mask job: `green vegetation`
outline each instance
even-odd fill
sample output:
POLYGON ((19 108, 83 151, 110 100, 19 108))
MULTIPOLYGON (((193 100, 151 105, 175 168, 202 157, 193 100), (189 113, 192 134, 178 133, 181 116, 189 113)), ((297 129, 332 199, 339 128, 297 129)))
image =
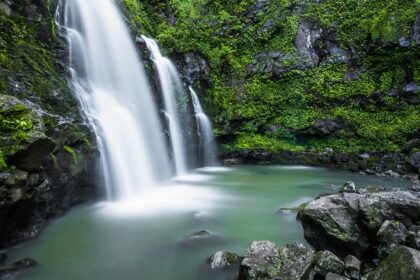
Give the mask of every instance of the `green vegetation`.
POLYGON ((417 0, 364 1, 356 0, 330 0, 319 2, 299 0, 271 0, 267 6, 256 7, 256 1, 186 0, 154 1, 123 0, 132 24, 138 27, 140 32, 156 37, 168 53, 196 52, 203 55, 210 63, 213 86, 207 89, 211 93, 204 96, 205 106, 213 118, 217 135, 234 135, 237 139, 224 145, 226 149, 256 149, 297 151, 301 150, 320 151, 327 147, 353 153, 364 151, 397 151, 420 131, 420 106, 401 95, 404 85, 410 82, 420 82, 420 63, 414 58, 420 52, 418 44, 408 48, 398 48, 398 38, 410 36, 411 28, 420 6, 417 0), (289 59, 281 60, 284 67, 295 64, 296 51, 294 42, 299 23, 307 20, 326 32, 335 32, 338 45, 345 50, 353 50, 358 54, 351 63, 322 64, 314 68, 292 68, 275 77, 263 73, 248 75, 248 66, 260 52, 273 51, 290 54, 289 59), (314 124, 315 120, 333 120, 337 118, 343 119, 343 129, 331 135, 298 137, 299 131, 314 124), (348 73, 354 73, 355 78, 347 79, 348 73), (270 126, 276 127, 277 131, 273 132, 270 126))

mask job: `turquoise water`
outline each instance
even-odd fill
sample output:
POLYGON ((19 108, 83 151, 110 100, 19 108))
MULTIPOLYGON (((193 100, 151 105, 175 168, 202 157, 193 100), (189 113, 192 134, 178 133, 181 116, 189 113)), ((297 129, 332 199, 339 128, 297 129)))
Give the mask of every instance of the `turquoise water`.
POLYGON ((18 278, 25 280, 97 280, 170 279, 182 280, 191 279, 229 279, 232 272, 217 273, 209 271, 205 264, 208 257, 217 250, 227 250, 242 253, 252 240, 270 240, 282 245, 296 241, 304 241, 301 226, 295 219, 296 213, 281 214, 276 211, 281 207, 292 207, 308 201, 322 193, 338 191, 330 184, 341 185, 350 179, 360 186, 407 187, 408 181, 395 181, 345 172, 331 171, 323 168, 267 166, 240 166, 229 168, 223 167, 197 170, 190 175, 179 178, 171 184, 161 188, 155 193, 145 194, 137 200, 124 204, 100 203, 78 207, 63 217, 53 221, 40 237, 12 249, 9 255, 11 261, 21 257, 32 257, 40 263, 38 267, 18 278), (223 236, 222 240, 185 246, 178 240, 203 229, 223 236))

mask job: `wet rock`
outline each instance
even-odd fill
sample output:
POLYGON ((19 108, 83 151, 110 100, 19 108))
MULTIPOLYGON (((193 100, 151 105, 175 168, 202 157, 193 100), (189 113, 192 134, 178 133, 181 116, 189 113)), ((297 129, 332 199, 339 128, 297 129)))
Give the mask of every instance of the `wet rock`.
POLYGON ((8 125, 0 129, 0 145, 5 153, 8 165, 13 165, 21 170, 28 171, 35 171, 39 170, 42 163, 46 156, 52 152, 55 147, 54 141, 45 135, 45 127, 41 115, 36 108, 30 106, 30 104, 23 102, 13 96, 5 95, 0 95, 0 115, 8 125), (10 141, 19 133, 21 141, 10 141), (8 119, 10 116, 14 116, 13 119, 8 119))
POLYGON ((326 280, 348 280, 350 279, 346 277, 338 274, 329 272, 329 273, 326 274, 325 279, 326 280))
POLYGON ((410 227, 407 234, 407 239, 406 244, 411 247, 415 249, 420 250, 420 226, 414 225, 410 227))
POLYGON ((208 262, 211 269, 220 270, 222 270, 230 267, 235 264, 238 264, 240 261, 241 257, 240 257, 234 253, 229 252, 225 251, 218 251, 212 255, 209 259, 208 262))
POLYGON ((420 44, 420 14, 418 13, 417 12, 416 18, 413 24, 412 31, 411 40, 417 44, 420 44))
POLYGON ((396 221, 392 221, 386 220, 382 225, 379 230, 377 234, 378 239, 380 243, 378 250, 378 254, 380 258, 384 258, 395 249, 406 242, 407 235, 408 233, 406 227, 401 223, 396 221))
POLYGON ((411 155, 410 156, 408 160, 408 161, 412 167, 416 169, 418 172, 420 169, 420 152, 416 152, 411 155))
POLYGON ((326 59, 326 62, 329 63, 348 63, 349 61, 349 57, 347 52, 334 43, 329 41, 328 40, 327 45, 328 55, 326 59))
POLYGON ((410 187, 410 190, 416 192, 420 192, 420 180, 416 180, 414 181, 413 181, 410 187))
POLYGON ((185 53, 183 59, 183 65, 181 65, 181 71, 191 85, 197 81, 203 82, 207 86, 211 85, 212 83, 210 76, 210 68, 208 63, 204 57, 199 54, 195 53, 185 53))
POLYGON ((226 239, 222 236, 214 233, 212 233, 206 230, 201 230, 199 231, 194 233, 184 238, 179 241, 179 244, 186 246, 194 246, 205 243, 212 242, 220 242, 225 240, 226 239))
POLYGON ((418 222, 418 217, 420 217, 420 200, 408 191, 390 191, 364 194, 350 193, 335 194, 321 197, 307 204, 304 209, 299 212, 299 216, 303 226, 305 239, 314 247, 318 250, 329 250, 340 257, 344 257, 348 255, 353 255, 362 259, 373 257, 375 250, 376 234, 383 223, 387 220, 398 220, 407 228, 418 222))
POLYGON ((355 256, 349 255, 344 259, 345 267, 345 275, 349 277, 351 279, 359 279, 360 275, 361 265, 361 261, 357 258, 355 256))
POLYGON ((5 268, 0 268, 0 280, 8 280, 15 279, 21 272, 22 271, 18 268, 14 267, 7 267, 5 268))
POLYGON ((356 186, 354 182, 350 181, 349 181, 345 183, 341 189, 340 192, 355 193, 356 193, 356 186))
POLYGON ((270 241, 253 241, 245 253, 244 258, 241 263, 239 278, 240 280, 261 279, 300 279, 312 260, 314 254, 313 250, 300 243, 297 243, 280 248, 270 241))
POLYGON ((370 193, 381 192, 386 190, 386 188, 382 187, 376 187, 368 186, 366 187, 357 189, 357 193, 362 194, 366 194, 370 193))
POLYGON ((322 29, 315 28, 313 24, 309 22, 303 22, 299 24, 299 25, 296 37, 295 38, 295 43, 297 50, 298 55, 303 59, 303 63, 310 67, 314 67, 318 65, 319 61, 319 58, 314 47, 315 42, 320 38, 322 33, 322 29))
POLYGON ((33 260, 35 259, 28 258, 24 258, 19 260, 14 263, 14 266, 21 268, 30 268, 36 266, 37 266, 37 261, 33 260))
POLYGON ((325 251, 320 251, 316 253, 313 259, 311 264, 306 271, 303 278, 312 280, 313 279, 317 279, 321 277, 325 277, 328 272, 339 274, 343 274, 345 266, 343 262, 336 256, 330 251, 324 250, 325 251))
POLYGON ((398 173, 391 170, 388 170, 384 172, 385 175, 393 178, 400 178, 400 174, 398 174, 398 173))
POLYGON ((406 48, 411 46, 411 43, 409 39, 404 37, 400 38, 399 39, 399 45, 402 47, 406 48))
POLYGON ((367 278, 369 280, 377 280, 375 279, 388 280, 402 279, 407 280, 416 280, 420 279, 420 251, 403 246, 401 246, 395 250, 383 261, 379 265, 376 270, 369 274, 367 278))

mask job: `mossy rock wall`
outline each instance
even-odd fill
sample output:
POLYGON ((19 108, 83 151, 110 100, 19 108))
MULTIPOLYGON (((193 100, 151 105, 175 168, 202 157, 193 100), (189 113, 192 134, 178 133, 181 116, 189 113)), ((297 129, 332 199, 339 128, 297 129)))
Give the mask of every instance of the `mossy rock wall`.
POLYGON ((367 152, 384 154, 390 152, 400 154, 404 157, 419 151, 418 144, 410 146, 409 142, 419 138, 420 120, 420 40, 420 3, 416 0, 365 1, 345 0, 308 1, 304 0, 255 0, 233 1, 185 0, 155 1, 122 0, 128 19, 137 31, 156 38, 171 57, 182 60, 185 53, 198 54, 206 59, 210 67, 210 73, 205 83, 199 80, 191 81, 199 91, 206 110, 212 117, 215 129, 224 152, 235 152, 247 150, 275 153, 284 152, 303 152, 320 153, 330 150, 356 156, 367 152), (313 128, 318 121, 333 121, 339 123, 339 129, 325 133, 313 128))

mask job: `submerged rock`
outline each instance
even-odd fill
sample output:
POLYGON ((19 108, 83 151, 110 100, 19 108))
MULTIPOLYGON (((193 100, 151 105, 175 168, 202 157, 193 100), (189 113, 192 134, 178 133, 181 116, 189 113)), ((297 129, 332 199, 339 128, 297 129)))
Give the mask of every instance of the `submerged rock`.
POLYGON ((209 259, 208 262, 210 266, 211 269, 220 270, 228 268, 235 264, 239 264, 241 258, 237 255, 234 253, 229 252, 225 251, 218 251, 212 255, 209 259))
POLYGON ((420 251, 403 246, 401 246, 395 250, 383 261, 379 265, 376 270, 369 274, 367 278, 369 280, 393 280, 397 279, 412 280, 420 280, 420 251))
POLYGON ((29 258, 24 258, 19 260, 14 263, 14 266, 22 268, 28 268, 33 267, 38 265, 36 264, 38 264, 36 260, 29 258))
POLYGON ((314 255, 314 251, 301 243, 295 243, 286 247, 279 248, 277 245, 269 241, 253 241, 250 246, 245 252, 244 257, 241 263, 239 278, 240 280, 261 279, 300 279, 303 275, 306 269, 310 264, 314 255))
POLYGON ((212 233, 206 230, 201 230, 199 231, 194 233, 180 240, 179 239, 179 244, 187 246, 193 246, 208 242, 220 242, 225 240, 226 239, 222 236, 214 233, 212 233))

